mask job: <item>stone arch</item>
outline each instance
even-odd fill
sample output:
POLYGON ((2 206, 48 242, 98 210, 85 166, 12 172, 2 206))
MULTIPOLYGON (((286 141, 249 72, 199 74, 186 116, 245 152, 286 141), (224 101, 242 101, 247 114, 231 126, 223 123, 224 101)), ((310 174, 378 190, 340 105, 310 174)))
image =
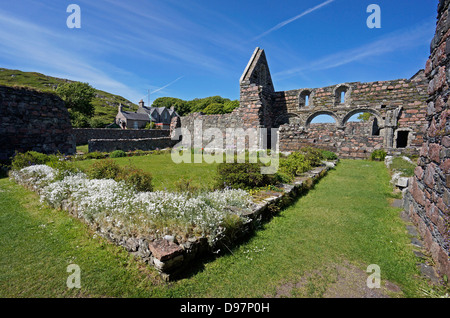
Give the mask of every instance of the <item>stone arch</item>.
POLYGON ((316 117, 320 115, 328 115, 335 119, 335 123, 338 127, 339 125, 339 119, 337 115, 334 112, 330 111, 317 111, 308 116, 307 121, 306 119, 305 125, 306 129, 310 125, 312 120, 316 117))
POLYGON ((333 99, 334 97, 333 104, 336 105, 350 105, 351 101, 351 92, 352 90, 350 85, 343 83, 345 84, 342 84, 336 85, 333 91, 333 99), (344 99, 342 102, 341 97, 342 93, 344 95, 344 99))
POLYGON ((311 89, 304 89, 299 93, 298 102, 299 109, 301 109, 306 107, 310 108, 313 106, 312 103, 312 93, 313 93, 311 89))
POLYGON ((358 108, 348 112, 343 118, 342 122, 342 126, 345 126, 348 120, 354 115, 360 113, 370 113, 375 116, 379 124, 383 123, 383 119, 380 113, 377 111, 373 109, 369 108, 358 108))
POLYGON ((275 128, 277 128, 282 125, 287 124, 301 124, 301 120, 300 116, 294 113, 288 113, 278 116, 275 120, 273 126, 275 128))

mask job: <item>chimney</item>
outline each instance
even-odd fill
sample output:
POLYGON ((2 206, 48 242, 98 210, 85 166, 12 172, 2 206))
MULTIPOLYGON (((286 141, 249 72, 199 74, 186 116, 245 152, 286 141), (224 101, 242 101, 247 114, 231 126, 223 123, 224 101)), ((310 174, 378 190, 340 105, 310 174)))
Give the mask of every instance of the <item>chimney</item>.
POLYGON ((119 114, 120 113, 123 111, 123 107, 121 103, 119 103, 118 110, 119 114))
POLYGON ((144 107, 144 102, 142 98, 139 103, 139 107, 142 108, 144 107))
POLYGON ((174 106, 172 105, 170 108, 170 110, 174 111, 172 110, 174 110, 174 106))

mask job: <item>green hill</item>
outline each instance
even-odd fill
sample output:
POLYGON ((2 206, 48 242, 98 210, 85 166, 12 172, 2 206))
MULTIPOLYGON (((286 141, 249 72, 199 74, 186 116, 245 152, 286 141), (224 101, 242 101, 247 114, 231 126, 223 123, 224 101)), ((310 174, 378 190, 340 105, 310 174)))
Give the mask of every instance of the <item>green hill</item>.
MULTIPOLYGON (((23 87, 29 87, 41 91, 55 93, 57 87, 62 84, 72 82, 71 80, 53 77, 34 72, 24 72, 19 70, 15 70, 0 68, 0 85, 23 87)), ((119 103, 123 105, 124 110, 137 110, 138 106, 121 96, 112 94, 107 92, 96 89, 96 94, 93 103, 95 109, 94 118, 98 126, 102 127, 113 122, 116 115, 119 103)))

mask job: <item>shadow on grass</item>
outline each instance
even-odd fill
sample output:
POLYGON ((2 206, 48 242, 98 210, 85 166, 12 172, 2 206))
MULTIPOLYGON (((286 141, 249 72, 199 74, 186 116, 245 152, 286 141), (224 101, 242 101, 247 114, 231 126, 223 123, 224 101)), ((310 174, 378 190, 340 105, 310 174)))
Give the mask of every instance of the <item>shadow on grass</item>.
POLYGON ((267 225, 275 218, 283 218, 287 217, 282 212, 291 206, 297 204, 300 199, 309 193, 325 176, 326 174, 315 180, 305 188, 301 188, 299 192, 293 196, 287 194, 288 200, 280 200, 281 206, 266 213, 265 215, 261 214, 261 218, 254 220, 236 237, 229 239, 219 241, 212 251, 206 252, 197 257, 174 273, 170 275, 170 281, 176 281, 191 278, 204 271, 207 264, 211 263, 222 257, 233 255, 235 250, 248 243, 254 238, 257 232, 264 231, 267 225))

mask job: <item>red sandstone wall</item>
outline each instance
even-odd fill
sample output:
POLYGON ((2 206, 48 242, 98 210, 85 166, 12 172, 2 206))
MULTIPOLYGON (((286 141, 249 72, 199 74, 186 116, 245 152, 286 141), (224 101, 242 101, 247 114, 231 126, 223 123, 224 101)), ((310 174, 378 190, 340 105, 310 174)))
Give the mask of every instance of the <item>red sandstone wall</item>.
POLYGON ((429 80, 428 92, 429 98, 427 112, 421 115, 426 116, 426 123, 423 127, 425 133, 424 140, 415 174, 408 190, 404 197, 404 205, 413 220, 418 226, 420 234, 424 238, 427 249, 430 251, 440 273, 450 276, 449 227, 450 215, 449 209, 450 203, 450 120, 449 98, 450 92, 448 72, 450 65, 450 31, 449 0, 440 0, 438 8, 438 19, 436 33, 431 44, 431 55, 426 65, 425 73, 429 80))

